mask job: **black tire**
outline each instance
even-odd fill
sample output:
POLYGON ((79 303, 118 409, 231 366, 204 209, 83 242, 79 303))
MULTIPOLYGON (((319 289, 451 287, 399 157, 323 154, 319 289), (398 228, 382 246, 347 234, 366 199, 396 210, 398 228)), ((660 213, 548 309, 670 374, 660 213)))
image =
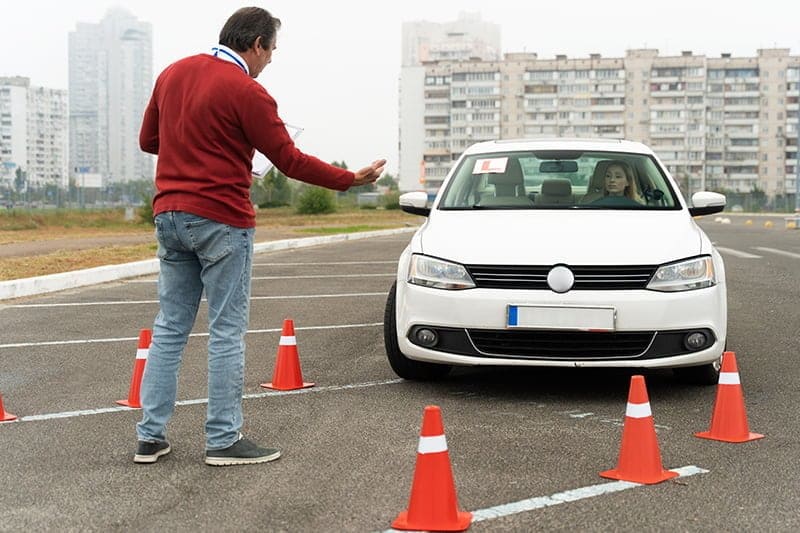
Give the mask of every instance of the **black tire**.
POLYGON ((721 365, 721 358, 713 362, 701 366, 681 367, 673 369, 677 378, 687 383, 698 385, 708 386, 718 384, 721 365))
POLYGON ((394 372, 400 377, 408 380, 427 381, 437 380, 447 375, 451 368, 450 365, 445 365, 416 361, 408 358, 400 351, 397 339, 396 324, 396 281, 388 293, 384 317, 384 340, 387 357, 390 365, 394 372))

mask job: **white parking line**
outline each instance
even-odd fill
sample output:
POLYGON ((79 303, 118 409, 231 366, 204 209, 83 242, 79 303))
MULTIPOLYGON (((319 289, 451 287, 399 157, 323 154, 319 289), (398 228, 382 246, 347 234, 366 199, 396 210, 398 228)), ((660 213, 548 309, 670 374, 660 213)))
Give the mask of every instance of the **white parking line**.
MULTIPOLYGON (((585 499, 639 487, 645 485, 637 483, 624 481, 602 483, 565 491, 546 496, 532 498, 479 510, 473 512, 473 523, 507 516, 523 512, 585 499)), ((693 465, 689 465, 671 470, 678 472, 680 477, 686 477, 698 474, 708 473, 710 471, 693 465)))
MULTIPOLYGON (((396 272, 389 273, 355 274, 311 275, 287 276, 255 276, 250 279, 253 280, 285 280, 308 279, 320 279, 343 278, 354 278, 377 277, 391 277, 396 276, 396 272)), ((156 283, 158 279, 155 278, 151 279, 146 279, 130 280, 126 283, 156 283)))
MULTIPOLYGON (((525 512, 586 499, 640 487, 646 486, 638 483, 623 481, 614 481, 572 489, 546 496, 535 497, 510 503, 473 511, 472 523, 495 519, 525 512)), ((679 474, 679 478, 700 474, 708 473, 708 470, 692 465, 671 469, 679 474)), ((383 533, 394 533, 398 530, 388 529, 383 533)))
POLYGON ((295 279, 318 279, 341 278, 354 278, 377 277, 392 277, 396 276, 396 272, 391 272, 389 273, 357 274, 343 274, 321 275, 282 276, 258 276, 250 278, 253 280, 275 280, 286 279, 290 280, 295 279))
MULTIPOLYGON (((318 393, 357 389, 400 383, 404 380, 398 379, 368 382, 353 384, 317 387, 285 391, 273 391, 243 395, 243 399, 254 399, 295 394, 318 393)), ((0 423, 0 427, 4 424, 12 424, 18 422, 46 421, 59 419, 138 410, 128 407, 121 406, 113 407, 72 411, 36 415, 22 416, 13 421, 0 423)), ((182 406, 204 404, 208 403, 208 398, 177 401, 175 406, 182 406)))
POLYGON ((319 266, 342 265, 361 265, 384 264, 397 264, 396 260, 392 261, 363 261, 341 262, 307 262, 285 263, 253 263, 253 266, 319 266))
MULTIPOLYGON (((0 344, 0 349, 7 348, 16 348, 46 346, 56 346, 67 345, 107 343, 137 341, 139 337, 124 337, 119 338, 83 339, 59 341, 47 341, 16 343, 0 344)), ((307 331, 354 328, 382 326, 383 322, 377 323, 346 324, 323 326, 313 326, 299 327, 295 326, 295 331, 307 331)), ((282 328, 271 328, 269 329, 262 329, 248 330, 246 334, 274 333, 282 331, 282 328)), ((189 337, 208 337, 209 333, 194 333, 189 335, 189 337)))
POLYGON ((763 257, 761 256, 733 249, 722 247, 716 246, 717 250, 722 253, 723 253, 737 257, 749 259, 757 259, 763 257))
POLYGON ((767 247, 755 247, 755 249, 779 255, 781 255, 797 259, 800 259, 800 254, 795 253, 767 247))
MULTIPOLYGON (((20 304, 4 306, 3 308, 46 308, 71 307, 114 305, 156 304, 158 304, 158 300, 129 300, 127 301, 108 301, 86 302, 55 303, 45 304, 20 304)), ((373 292, 369 293, 352 293, 330 294, 295 295, 273 296, 252 296, 249 300, 283 300, 304 299, 327 298, 352 297, 379 296, 386 296, 387 292, 373 292)), ((201 301, 205 302, 207 301, 204 297, 201 301)))

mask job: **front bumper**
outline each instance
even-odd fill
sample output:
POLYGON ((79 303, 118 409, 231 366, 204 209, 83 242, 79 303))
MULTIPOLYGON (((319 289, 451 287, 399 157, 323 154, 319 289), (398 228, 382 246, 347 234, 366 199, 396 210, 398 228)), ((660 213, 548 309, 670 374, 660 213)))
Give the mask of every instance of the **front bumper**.
POLYGON ((725 345, 727 316, 724 285, 678 293, 663 293, 645 290, 613 291, 572 291, 563 295, 548 291, 532 291, 477 289, 450 291, 427 288, 398 281, 397 296, 397 333, 399 349, 408 358, 421 361, 459 365, 578 366, 593 367, 674 367, 700 365, 720 358, 725 345), (616 313, 615 330, 611 332, 593 332, 569 330, 507 328, 506 316, 508 304, 523 305, 593 306, 613 306, 616 313), (420 326, 438 332, 438 341, 434 347, 425 347, 409 340, 420 326), (692 351, 683 345, 686 333, 703 331, 710 341, 701 350, 692 351))

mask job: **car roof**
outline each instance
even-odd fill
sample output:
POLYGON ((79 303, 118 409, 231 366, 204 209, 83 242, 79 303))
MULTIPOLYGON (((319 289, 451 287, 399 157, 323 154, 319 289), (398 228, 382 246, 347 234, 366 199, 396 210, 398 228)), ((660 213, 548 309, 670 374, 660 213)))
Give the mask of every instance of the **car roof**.
POLYGON ((499 152, 554 150, 605 151, 653 155, 652 150, 641 143, 620 139, 596 138, 536 138, 534 139, 518 139, 496 140, 481 142, 472 145, 465 150, 464 155, 499 152))

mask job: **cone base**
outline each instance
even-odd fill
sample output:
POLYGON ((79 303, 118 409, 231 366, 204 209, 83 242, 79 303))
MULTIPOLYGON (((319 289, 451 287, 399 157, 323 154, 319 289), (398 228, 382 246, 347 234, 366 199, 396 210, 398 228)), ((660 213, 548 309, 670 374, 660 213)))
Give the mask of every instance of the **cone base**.
POLYGON ((0 418, 0 422, 6 422, 16 420, 18 417, 15 415, 8 413, 4 413, 0 418))
POLYGON ((740 443, 747 442, 760 439, 764 437, 764 435, 755 433, 749 433, 745 436, 741 437, 730 437, 716 436, 714 436, 711 431, 695 433, 695 437, 725 442, 734 443, 740 443))
POLYGON ((261 387, 275 390, 279 390, 283 391, 290 390, 296 390, 305 388, 309 388, 315 386, 315 383, 311 383, 303 382, 301 386, 285 386, 275 385, 271 382, 265 383, 260 384, 261 387))
POLYGON ((604 478, 620 480, 644 484, 656 484, 679 476, 678 472, 666 470, 662 470, 660 474, 652 475, 648 476, 644 475, 640 476, 622 474, 616 469, 612 469, 600 473, 599 475, 604 478))
POLYGON ((472 512, 457 512, 456 522, 447 524, 421 521, 411 522, 408 519, 408 511, 403 511, 398 516, 391 524, 391 528, 402 530, 427 531, 463 531, 469 528, 472 520, 472 512))
POLYGON ((128 407, 138 409, 142 408, 141 407, 141 405, 133 402, 129 400, 118 400, 114 403, 128 407))

